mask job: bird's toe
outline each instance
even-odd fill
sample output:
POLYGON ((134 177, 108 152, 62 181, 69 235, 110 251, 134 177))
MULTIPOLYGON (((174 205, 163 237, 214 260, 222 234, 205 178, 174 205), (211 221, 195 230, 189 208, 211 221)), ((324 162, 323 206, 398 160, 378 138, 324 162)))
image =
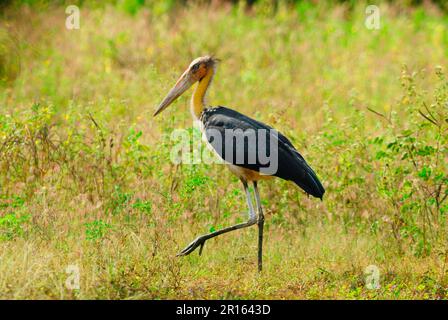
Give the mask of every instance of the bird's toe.
POLYGON ((192 252, 198 247, 200 246, 200 254, 202 253, 202 249, 206 239, 202 237, 198 237, 190 243, 190 244, 177 254, 177 256, 184 256, 188 255, 192 252))

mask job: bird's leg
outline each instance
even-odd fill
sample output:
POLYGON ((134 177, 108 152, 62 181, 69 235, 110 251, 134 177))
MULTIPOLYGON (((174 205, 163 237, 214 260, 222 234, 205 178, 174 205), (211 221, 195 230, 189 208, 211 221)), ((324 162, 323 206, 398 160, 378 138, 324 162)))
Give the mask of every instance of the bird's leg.
POLYGON ((263 212, 262 209, 261 202, 256 181, 253 182, 254 186, 255 196, 257 206, 258 216, 258 227, 259 231, 258 244, 258 271, 261 272, 262 270, 262 256, 263 238, 264 218, 263 212))
POLYGON ((247 222, 238 224, 210 233, 200 236, 194 240, 186 247, 179 253, 178 252, 177 256, 184 256, 189 254, 194 251, 198 247, 200 247, 199 254, 201 254, 204 245, 206 241, 211 238, 215 237, 228 232, 244 228, 254 225, 256 222, 256 214, 253 206, 251 200, 251 196, 249 191, 248 186, 246 181, 242 180, 246 194, 248 207, 249 207, 249 219, 247 222))

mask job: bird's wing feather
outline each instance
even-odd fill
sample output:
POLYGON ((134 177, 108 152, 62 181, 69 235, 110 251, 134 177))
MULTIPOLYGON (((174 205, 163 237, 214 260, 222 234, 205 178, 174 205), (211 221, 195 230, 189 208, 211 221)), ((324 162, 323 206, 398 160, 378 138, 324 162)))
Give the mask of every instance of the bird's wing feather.
POLYGON ((305 191, 310 194, 321 199, 325 191, 321 183, 314 172, 290 141, 282 134, 266 124, 250 118, 234 110, 223 107, 207 108, 203 113, 201 119, 204 125, 205 134, 209 142, 217 153, 227 162, 234 165, 260 172, 271 164, 261 160, 259 155, 271 155, 271 146, 278 145, 278 163, 277 170, 273 175, 283 179, 293 181, 305 191), (230 144, 226 140, 226 136, 229 137, 229 132, 231 132, 234 143, 230 144), (256 141, 250 140, 247 134, 249 132, 256 132, 253 136, 256 141), (265 139, 266 143, 261 143, 259 137, 265 134, 265 139), (217 143, 216 134, 221 136, 220 141, 221 143, 217 143), (269 144, 271 138, 274 144, 269 144))

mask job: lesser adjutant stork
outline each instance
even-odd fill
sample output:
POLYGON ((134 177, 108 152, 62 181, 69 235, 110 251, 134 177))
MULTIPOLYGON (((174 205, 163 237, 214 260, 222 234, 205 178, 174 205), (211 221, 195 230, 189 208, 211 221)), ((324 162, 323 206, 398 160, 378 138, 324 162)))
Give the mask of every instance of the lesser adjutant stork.
POLYGON ((203 135, 216 154, 222 158, 229 168, 242 182, 246 194, 249 211, 248 221, 215 231, 198 237, 179 253, 178 256, 184 256, 189 254, 199 247, 199 254, 201 254, 205 242, 209 239, 228 232, 258 224, 259 235, 258 240, 258 271, 262 270, 262 251, 264 218, 257 184, 259 180, 269 178, 274 176, 294 182, 308 194, 321 199, 325 192, 324 188, 315 173, 287 138, 267 125, 226 107, 207 107, 205 103, 205 96, 215 73, 218 60, 211 56, 204 56, 194 60, 180 77, 174 86, 160 104, 154 114, 155 116, 165 109, 183 93, 194 84, 198 83, 191 99, 191 112, 194 119, 200 121, 203 135), (243 139, 244 145, 224 142, 227 141, 225 135, 231 134, 234 136, 243 135, 248 131, 255 132, 255 143, 251 143, 243 139), (260 151, 276 155, 276 171, 267 174, 262 170, 268 165, 259 158, 260 151), (257 218, 252 201, 248 183, 253 183, 255 198, 258 214, 257 218), (222 135, 221 144, 213 143, 217 131, 222 135), (244 160, 237 161, 238 155, 242 153, 244 160))

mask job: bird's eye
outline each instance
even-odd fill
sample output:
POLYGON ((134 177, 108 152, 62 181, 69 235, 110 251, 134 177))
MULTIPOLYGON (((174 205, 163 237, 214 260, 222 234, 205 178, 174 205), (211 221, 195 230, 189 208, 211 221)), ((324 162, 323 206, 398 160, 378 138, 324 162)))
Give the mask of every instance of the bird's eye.
POLYGON ((193 71, 197 71, 199 69, 199 65, 201 64, 197 64, 193 65, 192 69, 193 71))

